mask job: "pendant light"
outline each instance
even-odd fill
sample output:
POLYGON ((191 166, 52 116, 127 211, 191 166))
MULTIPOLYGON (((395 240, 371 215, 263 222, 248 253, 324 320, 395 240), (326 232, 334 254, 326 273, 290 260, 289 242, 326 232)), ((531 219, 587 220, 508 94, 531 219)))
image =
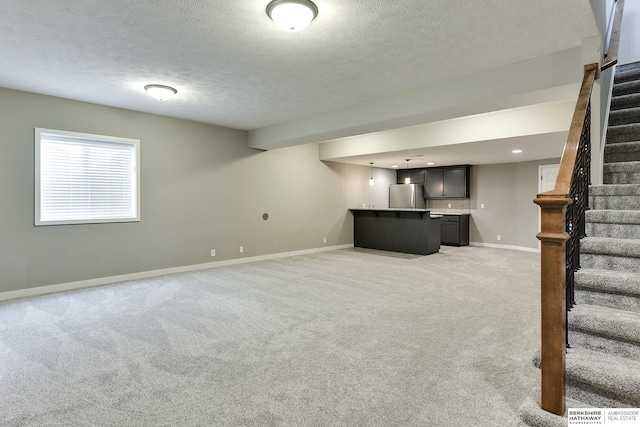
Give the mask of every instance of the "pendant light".
POLYGON ((370 176, 369 185, 372 186, 374 185, 374 179, 372 175, 372 165, 375 163, 371 162, 370 163, 370 176))
POLYGON ((409 168, 409 163, 410 159, 406 159, 407 165, 407 175, 404 180, 405 185, 406 184, 410 184, 411 182, 409 168))
POLYGON ((278 27, 287 32, 297 32, 306 28, 316 17, 318 13, 318 8, 311 0, 273 0, 267 5, 266 12, 269 17, 274 21, 278 27))

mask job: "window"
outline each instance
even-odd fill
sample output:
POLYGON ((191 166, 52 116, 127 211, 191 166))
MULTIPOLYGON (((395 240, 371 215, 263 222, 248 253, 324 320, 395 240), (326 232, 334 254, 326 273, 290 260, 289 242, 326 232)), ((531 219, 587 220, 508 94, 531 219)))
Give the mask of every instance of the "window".
POLYGON ((116 222, 140 221, 139 196, 139 140, 103 136, 35 128, 35 225, 48 225, 116 222))

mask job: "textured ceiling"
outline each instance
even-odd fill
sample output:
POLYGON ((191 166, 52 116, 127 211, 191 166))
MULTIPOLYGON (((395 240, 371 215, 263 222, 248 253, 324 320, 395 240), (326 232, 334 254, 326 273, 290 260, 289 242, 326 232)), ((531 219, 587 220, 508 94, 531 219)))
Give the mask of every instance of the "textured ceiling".
POLYGON ((315 0, 320 12, 316 20, 302 33, 284 33, 265 16, 266 0, 0 0, 0 86, 249 130, 293 120, 462 75, 580 45, 583 39, 595 34, 595 26, 588 0, 520 0, 513 2, 493 0, 315 0), (153 82, 177 87, 178 96, 162 104, 147 96, 142 87, 153 82))

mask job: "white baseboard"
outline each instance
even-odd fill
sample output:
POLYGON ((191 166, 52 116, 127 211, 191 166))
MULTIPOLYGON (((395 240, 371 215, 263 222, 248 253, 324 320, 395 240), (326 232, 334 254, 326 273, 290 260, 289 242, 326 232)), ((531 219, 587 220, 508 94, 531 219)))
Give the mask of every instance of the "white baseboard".
POLYGON ((524 247, 520 246, 506 245, 487 243, 477 242, 470 242, 469 244, 470 246, 483 247, 514 250, 529 252, 534 252, 538 253, 541 251, 537 248, 524 247))
POLYGON ((45 286, 13 291, 0 292, 0 301, 42 295, 103 285, 120 282, 129 281, 180 273, 248 263, 254 262, 322 252, 341 249, 352 248, 353 244, 342 245, 271 254, 199 264, 168 268, 114 276, 79 281, 45 286))

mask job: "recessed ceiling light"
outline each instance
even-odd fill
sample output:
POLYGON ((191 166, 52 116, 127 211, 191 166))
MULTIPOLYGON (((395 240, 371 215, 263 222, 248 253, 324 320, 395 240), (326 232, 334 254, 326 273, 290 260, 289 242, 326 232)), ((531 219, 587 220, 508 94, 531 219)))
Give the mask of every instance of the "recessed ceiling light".
POLYGON ((428 162, 427 165, 429 166, 434 165, 434 162, 428 162))
POLYGON ((143 87, 149 94, 149 95, 158 100, 163 101, 167 100, 174 96, 177 92, 177 90, 169 86, 157 84, 150 84, 143 87))
POLYGON ((518 154, 522 153, 523 150, 519 149, 515 149, 511 151, 513 152, 511 153, 518 154))
POLYGON ((392 165, 392 168, 398 168, 398 165, 392 165))

